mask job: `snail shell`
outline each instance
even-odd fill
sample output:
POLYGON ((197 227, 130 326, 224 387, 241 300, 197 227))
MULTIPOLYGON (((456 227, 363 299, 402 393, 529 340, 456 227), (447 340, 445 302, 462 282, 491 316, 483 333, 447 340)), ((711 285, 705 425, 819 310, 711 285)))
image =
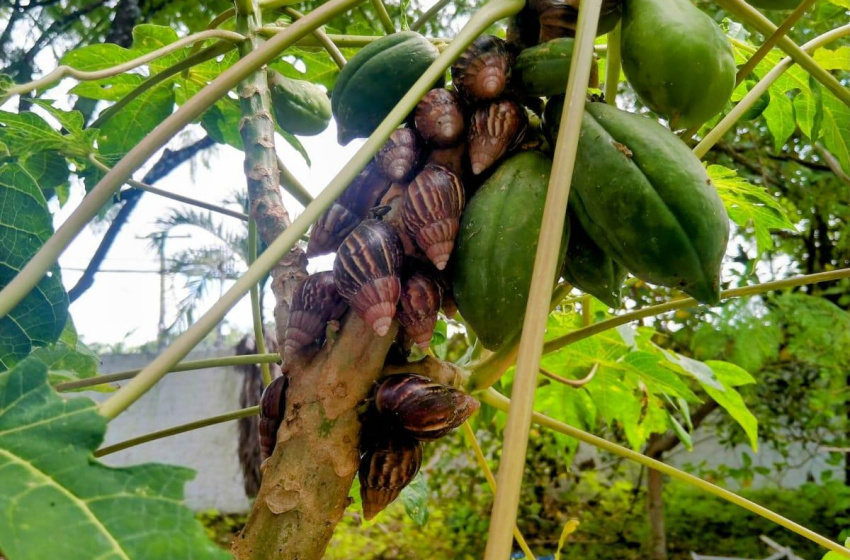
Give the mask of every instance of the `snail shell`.
POLYGON ((480 406, 477 400, 471 396, 456 389, 435 382, 425 377, 413 374, 398 374, 389 376, 382 381, 375 394, 375 407, 380 414, 392 418, 393 422, 419 440, 426 441, 434 441, 446 435, 467 420, 480 406))
POLYGON ((428 276, 418 272, 408 278, 402 286, 400 301, 400 307, 397 317, 407 336, 418 346, 424 350, 430 345, 437 319, 437 314, 441 305, 442 291, 438 283, 428 276))
POLYGON ((380 336, 386 335, 390 328, 400 294, 400 274, 403 258, 403 249, 398 234, 391 226, 378 220, 370 220, 364 221, 348 235, 339 248, 333 267, 334 282, 338 292, 373 329, 380 336))
POLYGON ((420 138, 414 130, 405 128, 394 130, 386 143, 376 155, 375 160, 377 167, 387 179, 393 182, 405 182, 410 180, 418 170, 424 154, 424 147, 420 138))
POLYGON ((469 155, 473 173, 478 175, 491 166, 507 152, 515 147, 522 141, 527 127, 527 116, 525 110, 518 104, 510 100, 498 100, 481 107, 476 110, 472 118, 469 135, 469 155))
POLYGON ((467 145, 465 141, 455 146, 446 148, 438 148, 431 151, 427 159, 426 163, 432 163, 444 166, 460 177, 464 175, 467 150, 467 145))
POLYGON ((309 276, 298 283, 294 289, 285 334, 284 353, 287 358, 293 356, 304 348, 311 345, 318 339, 322 339, 328 321, 339 319, 347 308, 345 301, 339 296, 334 283, 333 273, 329 271, 323 271, 309 276))
POLYGON ((381 207, 386 209, 386 213, 381 218, 383 222, 392 226, 395 230, 401 240, 405 256, 413 258, 420 261, 427 261, 427 257, 418 246, 415 240, 406 229, 402 216, 402 210, 404 199, 408 186, 405 184, 393 183, 389 190, 385 193, 380 202, 381 207))
MULTIPOLYGON (((526 5, 509 24, 507 33, 508 43, 522 49, 559 38, 575 36, 580 0, 529 0, 526 5)), ((597 36, 609 32, 616 24, 619 19, 622 6, 622 0, 602 0, 599 25, 596 32, 597 36)))
POLYGON ((437 88, 428 92, 419 103, 415 110, 414 122, 419 133, 426 142, 437 147, 445 148, 456 145, 461 139, 465 129, 464 116, 460 101, 455 93, 442 88, 437 88))
POLYGON ((445 268, 451 253, 459 226, 459 222, 465 202, 464 188, 458 176, 445 167, 429 163, 409 186, 402 208, 402 216, 405 226, 432 263, 441 271, 445 268))
POLYGON ((264 390, 261 396, 260 402, 259 421, 260 449, 261 461, 270 457, 276 443, 277 432, 285 414, 285 395, 288 382, 286 376, 281 376, 274 379, 264 390))
POLYGON ((501 95, 506 88, 510 77, 513 64, 513 57, 508 50, 505 42, 500 38, 490 35, 480 35, 459 58, 451 68, 451 74, 454 86, 469 101, 494 99, 501 95))
POLYGON ((422 448, 420 442, 405 434, 398 432, 379 437, 368 443, 361 459, 359 470, 360 490, 364 515, 367 520, 372 519, 398 497, 402 489, 412 481, 418 472, 422 461, 422 448))

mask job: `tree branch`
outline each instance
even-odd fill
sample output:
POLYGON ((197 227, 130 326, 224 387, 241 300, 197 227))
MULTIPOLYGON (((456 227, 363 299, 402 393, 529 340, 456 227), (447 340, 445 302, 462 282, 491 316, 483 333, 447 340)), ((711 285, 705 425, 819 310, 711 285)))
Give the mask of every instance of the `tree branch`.
MULTIPOLYGON (((121 194, 125 202, 105 233, 97 249, 83 274, 68 294, 71 302, 75 301, 93 285, 95 276, 121 230, 138 203, 144 191, 134 189, 121 194)), ((199 152, 215 144, 213 140, 208 136, 188 146, 174 151, 166 149, 160 158, 143 178, 142 182, 149 184, 154 183, 166 176, 182 163, 190 159, 199 152)))

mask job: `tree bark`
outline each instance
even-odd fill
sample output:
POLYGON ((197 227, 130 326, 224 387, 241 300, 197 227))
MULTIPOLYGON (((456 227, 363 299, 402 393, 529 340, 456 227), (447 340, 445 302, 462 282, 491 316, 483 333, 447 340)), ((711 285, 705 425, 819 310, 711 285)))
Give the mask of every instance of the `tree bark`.
POLYGON ((667 548, 664 521, 663 486, 663 479, 661 473, 653 469, 649 469, 647 480, 647 492, 648 516, 650 528, 649 539, 649 552, 651 560, 667 560, 667 548))

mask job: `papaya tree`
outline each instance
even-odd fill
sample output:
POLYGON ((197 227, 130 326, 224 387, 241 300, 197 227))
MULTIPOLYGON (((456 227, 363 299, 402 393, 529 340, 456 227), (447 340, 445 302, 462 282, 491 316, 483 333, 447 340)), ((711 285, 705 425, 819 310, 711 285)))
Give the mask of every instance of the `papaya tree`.
POLYGON ((788 33, 808 10, 829 24, 847 16, 845 0, 762 6, 778 24, 742 0, 719 0, 707 11, 686 0, 493 0, 477 8, 442 1, 427 10, 373 0, 332 0, 295 9, 286 0, 237 0, 196 32, 178 36, 191 25, 137 25, 131 46, 91 45, 67 51, 56 69, 32 81, 3 78, 0 102, 28 96, 18 112, 0 112, 0 221, 5 239, 0 294, 0 501, 0 550, 11 560, 61 554, 63 558, 222 558, 180 501, 188 471, 158 464, 111 469, 96 458, 138 443, 215 423, 258 415, 263 479, 247 523, 231 547, 235 558, 321 558, 351 498, 355 477, 364 518, 376 517, 417 476, 425 446, 482 413, 507 415, 485 558, 508 558, 514 543, 532 555, 515 522, 531 423, 694 485, 775 522, 844 558, 848 549, 746 499, 638 451, 669 431, 688 445, 691 409, 711 399, 737 423, 755 448, 758 425, 737 389, 758 380, 731 361, 696 359, 662 344, 653 326, 632 323, 671 312, 849 278, 847 267, 761 281, 750 269, 730 288, 729 237, 754 231, 759 255, 772 247, 771 230, 794 229, 788 210, 770 191, 743 179, 734 169, 701 162, 719 143, 740 144, 742 116, 752 117, 768 93, 763 119, 781 151, 799 125, 806 141, 787 147, 789 155, 818 149, 842 173, 849 172, 850 91, 845 86, 848 48, 833 44, 850 34, 850 26, 830 27, 800 46, 788 33), (96 373, 96 361, 76 337, 57 258, 124 185, 149 190, 131 175, 189 124, 199 123, 211 140, 243 151, 248 213, 235 212, 198 200, 187 201, 248 223, 250 265, 228 291, 165 350, 100 405, 66 393, 116 380, 96 373), (107 426, 171 371, 202 367, 182 360, 248 292, 254 306, 257 353, 217 360, 222 364, 281 364, 279 377, 266 367, 261 404, 108 447, 100 447, 107 426), (366 138, 350 161, 315 199, 295 180, 275 148, 280 138, 303 152, 298 136, 324 131, 333 117, 341 144, 366 138), (72 171, 89 193, 54 232, 47 199, 72 171), (77 82, 69 94, 105 104, 92 122, 51 95, 51 87, 66 77, 77 82), (469 350, 450 362, 434 334, 440 313, 468 338, 469 350), (265 351, 258 289, 270 274, 278 354, 265 351), (660 288, 666 300, 640 306, 621 289, 627 275, 660 288), (470 17, 453 37, 432 35, 449 27, 431 22, 443 8, 470 17), (307 275, 307 258, 335 252, 333 270, 307 275), (296 219, 283 204, 281 187, 305 206, 296 219), (364 21, 378 22, 382 34, 356 34, 364 21))

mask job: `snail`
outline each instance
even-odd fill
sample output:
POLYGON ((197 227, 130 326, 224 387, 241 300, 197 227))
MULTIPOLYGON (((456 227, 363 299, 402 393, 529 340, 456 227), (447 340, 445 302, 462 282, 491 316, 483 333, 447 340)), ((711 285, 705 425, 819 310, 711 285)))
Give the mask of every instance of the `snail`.
POLYGON ((405 182, 410 180, 418 170, 424 154, 424 148, 422 141, 414 130, 401 127, 393 132, 386 143, 376 155, 375 160, 377 167, 387 179, 393 182, 405 182))
POLYGON ((404 331, 405 335, 423 350, 427 349, 432 338, 437 319, 437 314, 440 308, 442 297, 442 291, 438 283, 430 277, 420 272, 416 272, 405 281, 402 286, 397 318, 404 331))
POLYGON ((415 109, 414 120, 416 128, 426 142, 438 148, 447 148, 455 145, 461 140, 465 127, 463 111, 459 99, 455 93, 442 88, 437 88, 431 90, 424 96, 415 109))
POLYGON ((396 307, 400 294, 400 274, 403 258, 403 249, 398 234, 391 226, 379 220, 370 219, 362 222, 347 236, 338 250, 333 267, 333 275, 336 288, 341 297, 372 327, 378 336, 385 336, 388 332, 396 312, 396 307))
POLYGON ((466 142, 461 142, 455 146, 444 148, 437 148, 432 150, 429 154, 425 164, 432 163, 444 166, 460 177, 464 175, 467 151, 468 147, 466 142))
POLYGON ((477 176, 497 161, 508 151, 516 147, 522 140, 525 134, 528 119, 525 109, 515 102, 507 99, 501 99, 480 107, 474 112, 470 126, 469 137, 469 156, 473 173, 477 176))
POLYGON ((492 35, 480 35, 466 50, 451 67, 451 73, 453 84, 468 102, 498 98, 505 90, 509 81, 513 64, 513 56, 508 50, 505 41, 492 35))
POLYGON ((466 421, 479 407, 478 401, 471 396, 451 387, 439 384, 423 376, 412 374, 397 374, 386 377, 380 384, 375 394, 375 406, 379 414, 392 418, 395 424, 417 439, 423 441, 434 441, 443 437, 466 421))
POLYGON ((285 394, 288 383, 286 376, 279 376, 274 379, 264 390, 261 396, 260 402, 259 421, 260 449, 261 461, 271 456, 276 443, 277 433, 285 412, 285 394))
MULTIPOLYGON (((524 8, 509 23, 507 33, 507 41, 511 46, 520 50, 558 38, 575 36, 580 0, 529 0, 524 8)), ((602 0, 599 23, 596 32, 597 36, 607 33, 612 30, 620 19, 623 0, 602 0)))
POLYGON ((309 276, 298 283, 294 289, 285 333, 284 354, 288 359, 318 339, 323 338, 328 321, 339 319, 347 308, 345 301, 341 298, 336 289, 332 272, 324 271, 309 276))
POLYGON ((445 167, 428 163, 408 187, 402 208, 402 216, 405 226, 432 263, 441 271, 445 268, 453 248, 465 199, 464 189, 458 176, 445 167))
POLYGON ((397 431, 367 439, 366 448, 361 458, 359 470, 360 490, 364 515, 367 520, 372 519, 398 497, 402 489, 412 481, 418 472, 422 461, 422 447, 420 442, 406 434, 397 431))

